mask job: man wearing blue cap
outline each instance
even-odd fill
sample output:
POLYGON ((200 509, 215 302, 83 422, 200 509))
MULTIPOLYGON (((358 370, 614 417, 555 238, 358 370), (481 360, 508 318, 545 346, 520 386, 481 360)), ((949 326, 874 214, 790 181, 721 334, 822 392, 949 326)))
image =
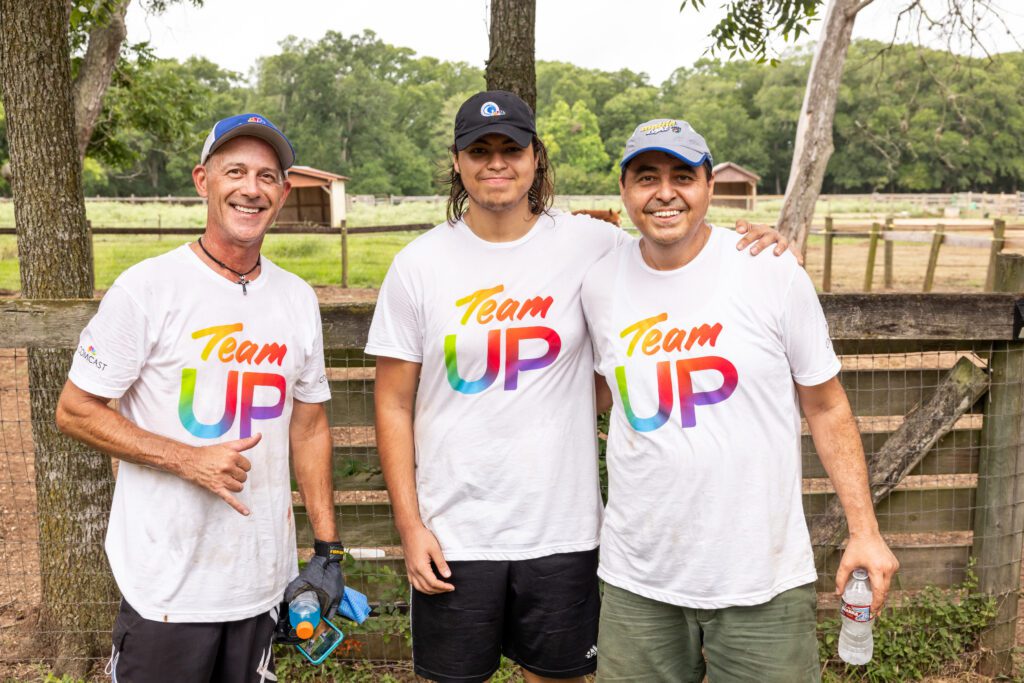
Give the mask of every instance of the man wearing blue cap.
POLYGON ((325 371, 318 303, 314 292, 304 281, 260 256, 261 244, 291 190, 286 175, 295 154, 285 135, 259 114, 244 114, 219 121, 210 132, 192 176, 199 195, 207 199, 206 231, 197 241, 131 267, 117 278, 84 331, 58 406, 59 429, 120 461, 106 540, 107 555, 123 598, 114 627, 110 671, 115 681, 211 681, 244 683, 275 680, 271 645, 281 602, 308 588, 316 592, 327 615, 336 608, 344 586, 332 498, 331 439, 323 404, 330 396, 325 371), (289 451, 316 540, 314 558, 298 575, 288 457, 289 451), (108 406, 110 399, 119 399, 117 412, 108 406))
POLYGON ((629 140, 621 164, 620 190, 624 206, 643 237, 619 247, 600 260, 585 276, 581 299, 594 346, 596 368, 612 387, 613 403, 608 444, 609 498, 602 530, 599 574, 606 584, 600 624, 598 680, 698 682, 707 674, 711 680, 788 683, 819 680, 814 583, 817 575, 801 502, 801 410, 806 419, 818 454, 843 505, 851 534, 835 580, 840 592, 853 568, 867 568, 874 591, 873 611, 881 607, 898 563, 879 533, 867 481, 865 461, 857 426, 837 374, 840 368, 813 285, 792 256, 740 261, 726 231, 705 222, 713 189, 712 156, 704 139, 683 120, 657 119, 638 126, 629 140))

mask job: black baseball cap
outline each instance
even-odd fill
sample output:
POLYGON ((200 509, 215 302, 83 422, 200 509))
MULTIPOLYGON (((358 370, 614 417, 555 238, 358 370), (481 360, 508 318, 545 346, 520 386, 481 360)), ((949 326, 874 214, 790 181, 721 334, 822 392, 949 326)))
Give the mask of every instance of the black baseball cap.
POLYGON ((455 143, 456 151, 460 151, 483 136, 493 133, 505 134, 522 147, 528 146, 536 135, 534 114, 528 104, 512 92, 500 90, 492 90, 475 94, 462 104, 455 118, 455 143))

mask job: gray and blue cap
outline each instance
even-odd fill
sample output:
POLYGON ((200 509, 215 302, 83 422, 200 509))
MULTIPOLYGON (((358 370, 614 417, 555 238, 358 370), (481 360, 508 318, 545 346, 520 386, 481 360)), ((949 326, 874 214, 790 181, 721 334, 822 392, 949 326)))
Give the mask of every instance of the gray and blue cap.
POLYGON ((701 166, 705 161, 713 165, 712 156, 705 140, 687 122, 674 119, 655 119, 639 125, 627 141, 623 158, 619 165, 623 170, 634 157, 645 152, 660 151, 671 155, 694 167, 701 166))

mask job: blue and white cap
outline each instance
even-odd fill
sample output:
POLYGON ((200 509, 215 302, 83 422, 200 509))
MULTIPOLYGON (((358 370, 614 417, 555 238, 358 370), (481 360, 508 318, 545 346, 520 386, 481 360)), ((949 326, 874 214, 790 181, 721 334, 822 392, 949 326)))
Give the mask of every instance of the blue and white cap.
POLYGON ((295 158, 294 148, 286 137, 271 121, 259 114, 249 113, 225 118, 215 124, 205 140, 199 163, 203 165, 218 148, 231 139, 241 136, 252 136, 262 139, 274 148, 280 161, 282 170, 286 171, 294 164, 295 158))
POLYGON ((692 167, 699 167, 706 161, 713 165, 712 156, 705 140, 685 121, 673 119, 654 119, 638 126, 626 143, 624 155, 619 167, 624 169, 633 158, 642 153, 650 151, 661 151, 676 157, 692 167))

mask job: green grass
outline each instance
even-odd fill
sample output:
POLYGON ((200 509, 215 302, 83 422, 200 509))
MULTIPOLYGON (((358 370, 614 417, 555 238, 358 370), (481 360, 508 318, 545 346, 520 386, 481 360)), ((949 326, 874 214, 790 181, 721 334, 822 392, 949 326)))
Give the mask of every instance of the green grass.
MULTIPOLYGON (((337 286, 341 280, 340 240, 335 236, 270 234, 265 242, 264 253, 278 265, 295 273, 314 285, 337 286)), ((205 222, 205 205, 135 204, 113 201, 98 201, 86 203, 88 217, 94 227, 202 227, 205 222)), ((162 237, 135 235, 96 235, 94 243, 96 287, 106 290, 124 269, 147 258, 166 252, 189 240, 186 236, 162 237)), ((355 235, 349 236, 349 287, 378 288, 394 255, 420 232, 355 235)), ((440 223, 445 217, 444 202, 411 202, 392 206, 354 205, 347 216, 349 226, 391 225, 417 223, 440 223)), ((709 212, 709 221, 730 227, 739 217, 755 222, 772 223, 776 219, 781 200, 759 201, 755 212, 713 206, 709 212)), ((823 204, 822 210, 849 217, 871 214, 912 212, 911 205, 877 204, 869 201, 837 199, 823 204)), ((20 290, 16 239, 12 236, 0 236, 0 290, 20 290)), ((595 197, 573 201, 571 208, 622 208, 616 197, 595 197)), ((3 200, 0 204, 0 227, 14 226, 13 203, 3 200)), ((622 215, 624 227, 633 227, 624 211, 622 215)), ((561 201, 558 206, 569 208, 561 201)))

